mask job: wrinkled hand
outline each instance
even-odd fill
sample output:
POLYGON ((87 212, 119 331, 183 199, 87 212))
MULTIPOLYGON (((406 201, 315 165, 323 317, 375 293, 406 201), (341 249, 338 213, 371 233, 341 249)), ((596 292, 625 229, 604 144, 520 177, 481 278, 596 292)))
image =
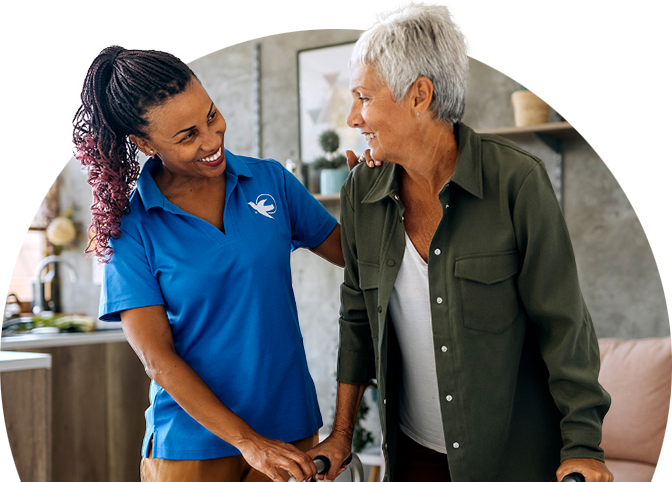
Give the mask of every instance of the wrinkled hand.
POLYGON ((356 155, 353 151, 346 150, 346 154, 349 170, 351 170, 359 163, 365 161, 369 168, 377 167, 382 165, 382 161, 374 161, 370 154, 370 149, 366 149, 362 155, 358 157, 356 155))
POLYGON ((608 469, 604 463, 598 460, 590 458, 571 458, 563 461, 558 469, 556 473, 557 481, 561 481, 567 475, 574 473, 579 473, 583 475, 586 482, 613 482, 614 478, 612 474, 608 469))
POLYGON ((347 459, 351 452, 352 442, 350 438, 343 434, 337 433, 333 433, 319 444, 307 452, 308 455, 311 459, 319 455, 326 456, 330 461, 330 470, 325 474, 317 475, 318 480, 332 481, 347 469, 343 466, 343 462, 347 459))
POLYGON ((311 458, 293 445, 280 441, 267 438, 257 434, 254 438, 249 438, 237 446, 243 457, 252 467, 266 475, 275 482, 285 482, 277 469, 282 469, 286 471, 298 481, 307 481, 317 475, 317 469, 311 458))

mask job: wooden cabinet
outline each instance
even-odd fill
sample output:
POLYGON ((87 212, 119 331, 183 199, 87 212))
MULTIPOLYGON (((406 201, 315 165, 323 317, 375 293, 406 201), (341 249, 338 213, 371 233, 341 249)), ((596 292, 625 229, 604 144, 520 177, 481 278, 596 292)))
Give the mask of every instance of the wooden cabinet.
POLYGON ((27 482, 51 482, 51 439, 50 435, 51 415, 51 388, 50 357, 40 354, 0 352, 0 380, 5 423, 12 455, 20 480, 27 482))
MULTIPOLYGON (((18 350, 50 354, 52 358, 51 381, 51 457, 52 473, 51 482, 140 482, 139 469, 141 457, 141 446, 145 428, 144 411, 148 406, 149 380, 140 361, 126 341, 22 349, 18 350)), ((15 410, 21 402, 13 393, 7 393, 3 384, 3 404, 6 410, 15 410)), ((39 480, 26 477, 26 481, 39 480)), ((15 433, 21 433, 20 426, 15 433)))

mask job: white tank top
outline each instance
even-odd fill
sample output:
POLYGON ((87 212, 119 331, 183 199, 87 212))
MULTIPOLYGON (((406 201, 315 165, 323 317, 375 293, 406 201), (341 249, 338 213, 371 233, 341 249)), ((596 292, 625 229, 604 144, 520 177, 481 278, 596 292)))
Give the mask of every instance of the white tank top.
POLYGON ((400 394, 400 410, 399 415, 400 429, 414 441, 435 451, 446 454, 446 450, 440 406, 434 351, 429 291, 428 267, 405 232, 406 247, 398 275, 393 288, 389 306, 392 322, 400 344, 402 364, 402 380, 400 394))

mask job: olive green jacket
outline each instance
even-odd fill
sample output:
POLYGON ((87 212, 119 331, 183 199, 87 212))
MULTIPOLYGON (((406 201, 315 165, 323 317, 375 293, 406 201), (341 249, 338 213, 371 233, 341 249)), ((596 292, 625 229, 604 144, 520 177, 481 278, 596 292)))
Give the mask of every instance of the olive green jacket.
MULTIPOLYGON (((462 123, 455 126, 459 152, 454 173, 438 194, 444 213, 430 246, 428 263, 432 326, 441 412, 449 467, 453 482, 552 481, 562 459, 576 457, 604 459, 600 445, 602 420, 610 404, 610 397, 598 383, 599 350, 592 322, 581 294, 573 252, 565 221, 542 162, 507 140, 491 135, 479 135, 462 123)), ((377 378, 387 480, 394 480, 400 374, 399 347, 387 307, 404 252, 404 208, 397 195, 400 166, 385 163, 381 168, 355 167, 341 191, 342 244, 346 263, 341 291, 340 334, 338 381, 361 385, 377 378)))

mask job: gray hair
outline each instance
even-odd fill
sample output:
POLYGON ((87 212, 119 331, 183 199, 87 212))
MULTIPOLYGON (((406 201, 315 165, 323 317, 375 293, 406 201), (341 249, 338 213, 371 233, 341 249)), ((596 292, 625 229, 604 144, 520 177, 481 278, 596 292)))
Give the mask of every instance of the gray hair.
POLYGON ((421 76, 427 76, 435 86, 430 108, 436 118, 451 125, 457 123, 463 116, 465 103, 469 65, 468 61, 466 40, 454 23, 447 7, 438 5, 411 4, 396 11, 379 16, 377 22, 360 36, 354 47, 350 60, 350 67, 358 63, 373 69, 384 84, 390 89, 395 102, 401 102, 415 80, 421 76))

